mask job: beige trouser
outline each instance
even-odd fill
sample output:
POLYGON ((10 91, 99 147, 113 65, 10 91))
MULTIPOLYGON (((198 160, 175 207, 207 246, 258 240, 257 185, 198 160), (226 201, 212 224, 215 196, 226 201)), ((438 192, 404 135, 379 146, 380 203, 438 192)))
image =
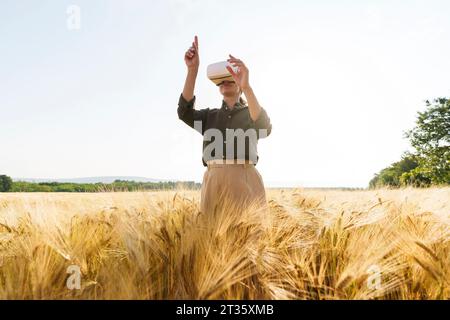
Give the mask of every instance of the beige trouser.
POLYGON ((224 205, 229 206, 231 205, 238 209, 251 205, 261 206, 267 209, 267 204, 265 191, 262 177, 258 171, 252 163, 238 164, 234 163, 218 164, 214 164, 208 163, 208 167, 204 173, 201 194, 200 209, 202 213, 213 212, 212 210, 220 209, 224 205))

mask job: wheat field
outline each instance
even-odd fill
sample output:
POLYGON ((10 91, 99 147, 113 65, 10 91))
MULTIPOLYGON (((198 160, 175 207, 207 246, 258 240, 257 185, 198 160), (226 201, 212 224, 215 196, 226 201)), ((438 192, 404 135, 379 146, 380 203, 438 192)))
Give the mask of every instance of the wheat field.
POLYGON ((0 299, 450 299, 450 187, 443 188, 357 191, 299 189, 268 189, 269 212, 250 207, 245 210, 226 205, 210 215, 199 214, 199 192, 186 190, 146 192, 79 194, 68 193, 0 194, 0 299), (79 287, 74 288, 69 285, 74 265, 79 272, 79 287))

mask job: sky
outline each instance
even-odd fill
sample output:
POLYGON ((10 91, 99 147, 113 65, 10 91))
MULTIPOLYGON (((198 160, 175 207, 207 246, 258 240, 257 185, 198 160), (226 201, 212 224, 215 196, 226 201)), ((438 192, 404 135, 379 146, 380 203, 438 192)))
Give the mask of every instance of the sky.
POLYGON ((230 53, 244 61, 250 71, 250 84, 260 103, 270 117, 273 128, 271 135, 258 143, 259 161, 257 166, 266 186, 321 187, 365 187, 376 172, 398 160, 404 151, 411 150, 403 132, 413 127, 417 111, 425 109, 424 100, 450 95, 450 2, 429 0, 363 1, 284 1, 114 0, 1 0, 0 6, 0 173, 14 177, 35 178, 70 178, 96 176, 141 176, 150 178, 201 181, 205 170, 202 164, 202 136, 177 118, 177 103, 184 84, 186 69, 183 58, 195 35, 199 38, 200 68, 195 91, 197 109, 221 107, 222 98, 218 89, 206 76, 207 64, 227 59, 230 53), (72 9, 79 9, 79 17, 72 9))

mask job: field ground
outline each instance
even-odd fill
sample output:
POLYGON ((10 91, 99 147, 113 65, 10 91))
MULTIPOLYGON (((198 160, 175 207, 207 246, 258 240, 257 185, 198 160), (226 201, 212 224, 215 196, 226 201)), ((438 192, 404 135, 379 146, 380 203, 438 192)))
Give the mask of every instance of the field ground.
POLYGON ((0 193, 0 299, 374 299, 450 299, 450 188, 444 188, 356 191, 293 189, 267 189, 270 213, 253 210, 239 210, 226 206, 213 215, 206 216, 198 213, 199 192, 183 190, 173 191, 83 194, 67 193, 0 193))

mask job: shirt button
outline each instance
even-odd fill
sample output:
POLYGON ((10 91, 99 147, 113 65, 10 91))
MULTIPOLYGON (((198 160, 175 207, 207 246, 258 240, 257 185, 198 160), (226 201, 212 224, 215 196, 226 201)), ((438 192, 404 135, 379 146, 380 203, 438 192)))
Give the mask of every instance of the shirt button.
POLYGON ((228 118, 231 118, 231 115, 229 115, 228 118))

